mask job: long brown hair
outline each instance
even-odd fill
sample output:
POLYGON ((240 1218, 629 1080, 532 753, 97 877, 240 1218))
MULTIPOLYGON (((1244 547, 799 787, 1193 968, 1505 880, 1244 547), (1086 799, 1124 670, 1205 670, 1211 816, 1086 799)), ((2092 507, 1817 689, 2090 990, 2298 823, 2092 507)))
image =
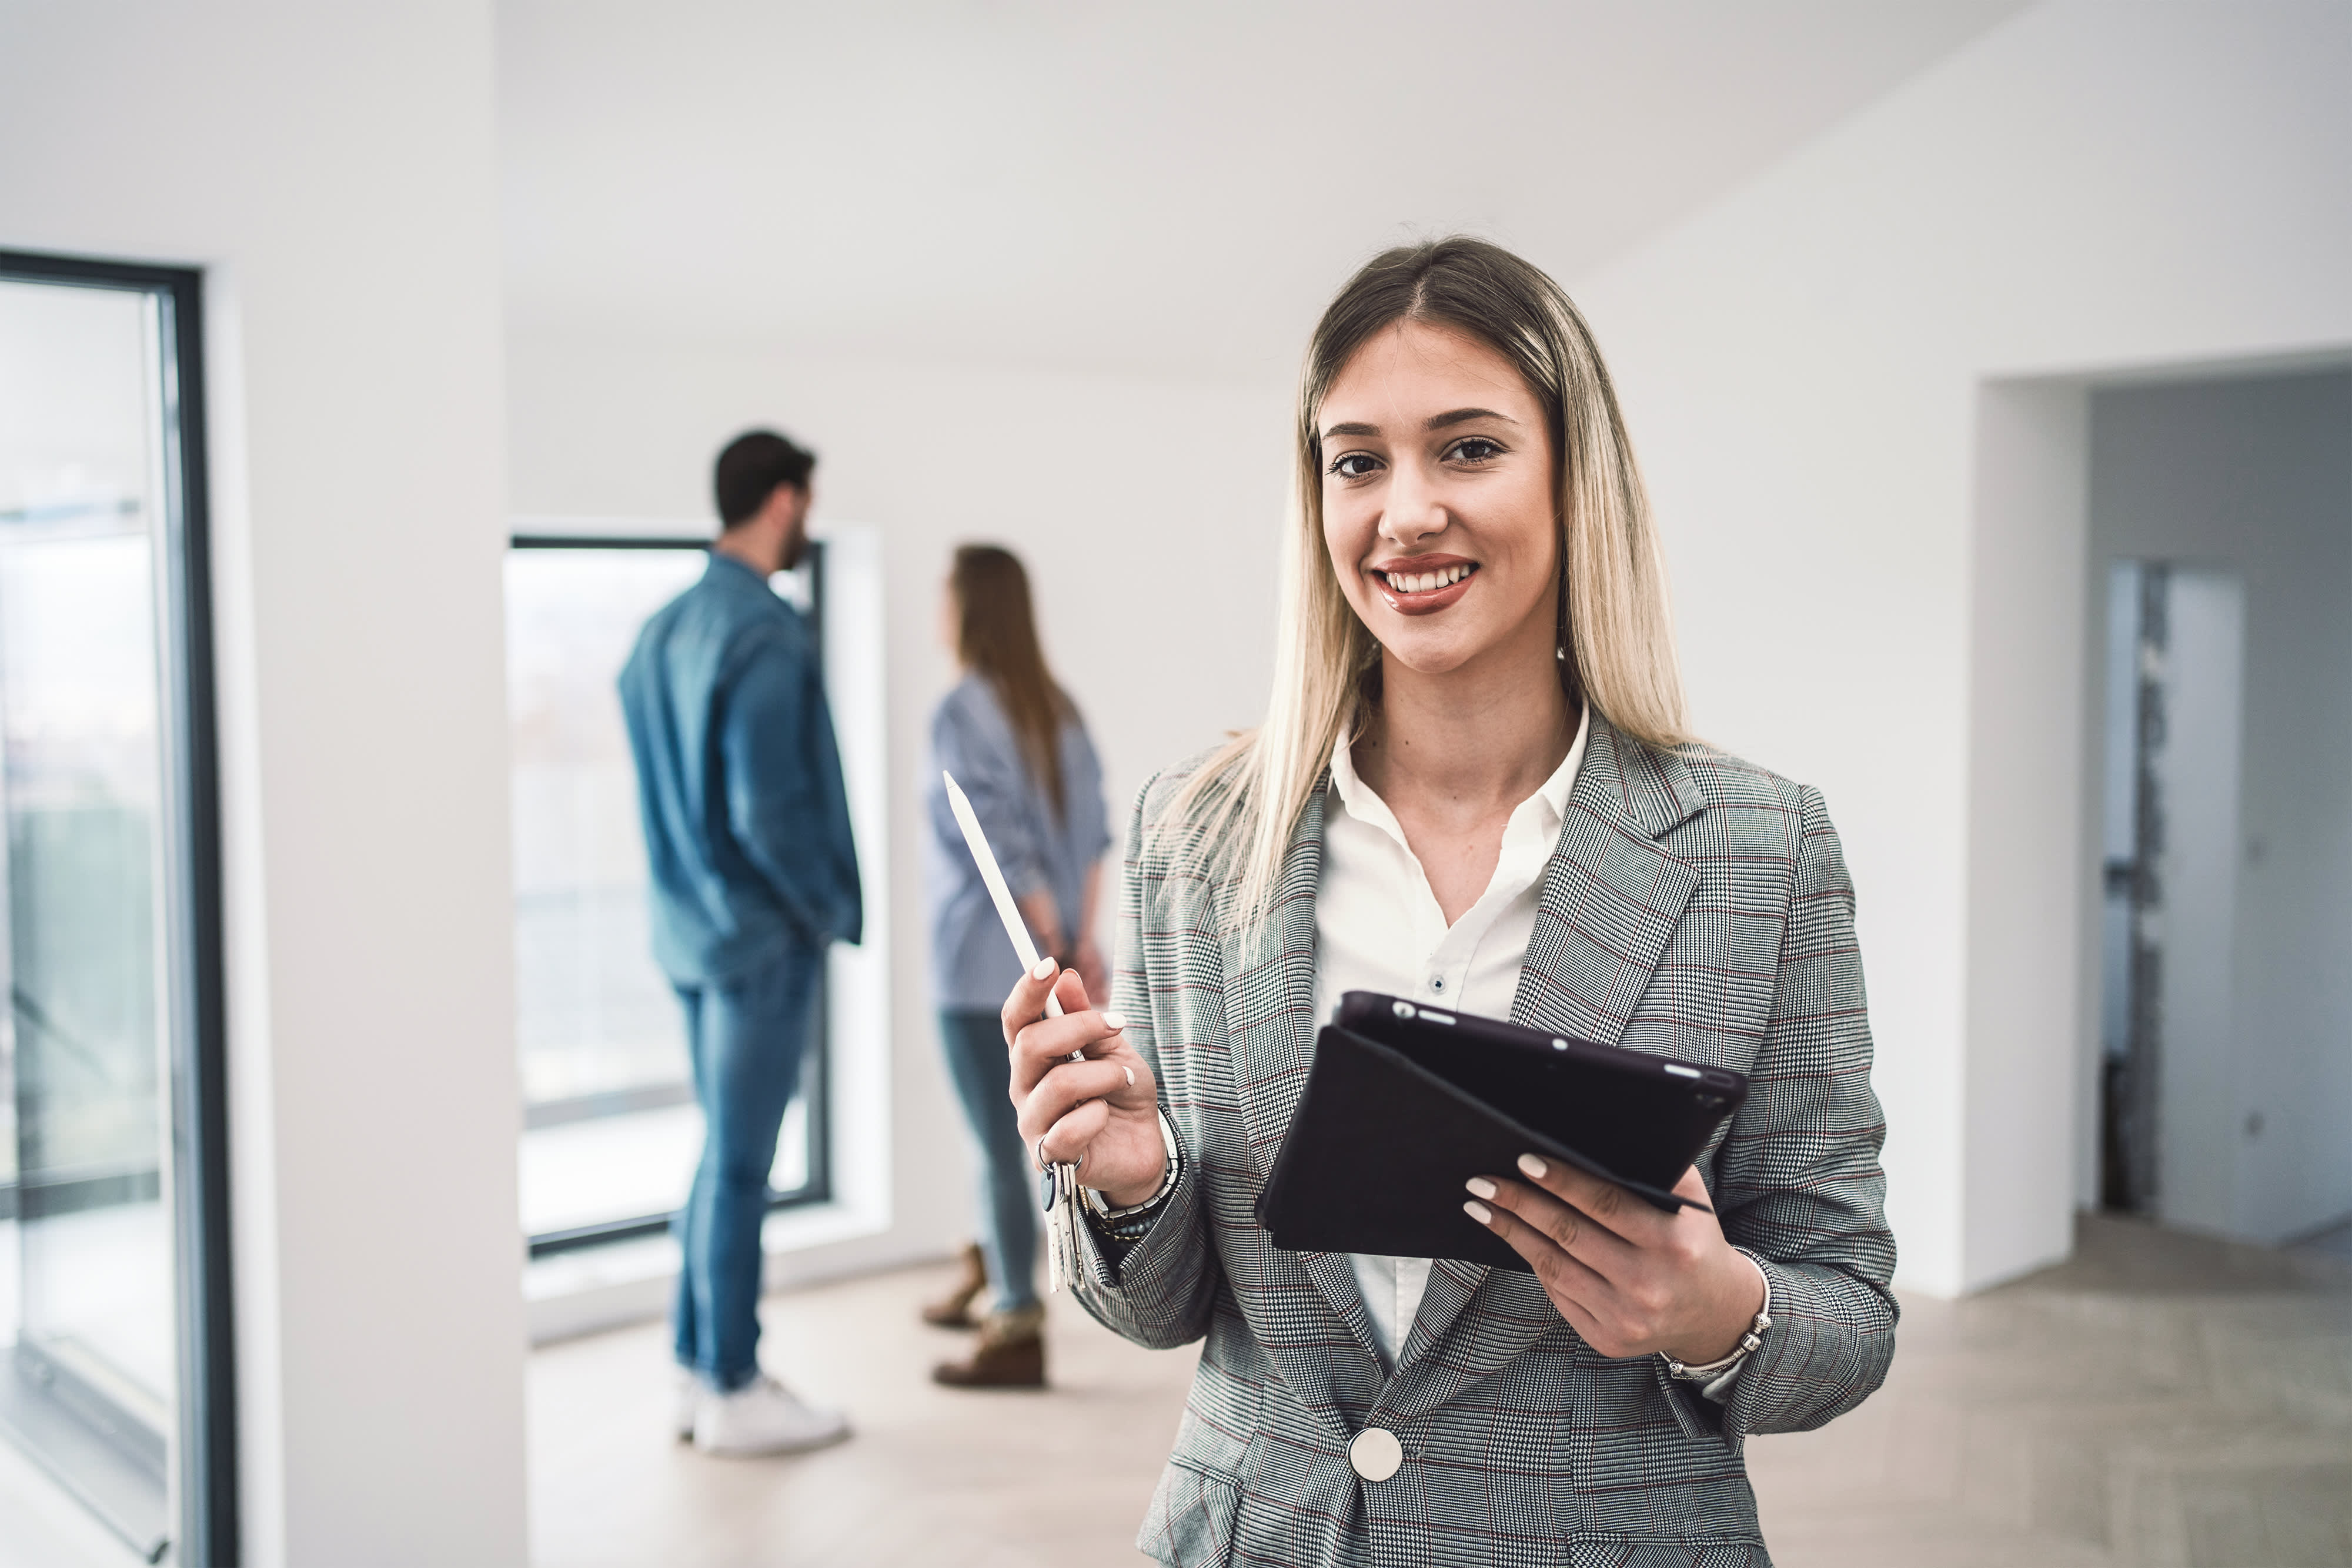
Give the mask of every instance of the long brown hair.
POLYGON ((1654 746, 1671 747, 1687 738, 1659 539, 1611 380, 1586 323, 1559 285, 1536 267, 1497 246, 1463 235, 1383 251, 1357 272, 1328 307, 1309 342, 1297 404, 1294 505, 1283 561, 1283 598, 1272 695, 1265 723, 1231 742, 1192 778, 1174 814, 1219 847, 1225 864, 1240 873, 1242 910, 1254 914, 1267 904, 1292 831, 1343 730, 1358 729, 1377 707, 1381 648, 1339 588, 1322 534, 1322 462, 1318 420, 1324 395, 1358 350, 1380 332, 1404 320, 1451 328, 1494 350, 1516 368, 1546 412, 1557 461, 1561 679, 1619 729, 1654 746))
POLYGON ((965 544, 955 550, 950 581, 956 616, 958 656, 965 667, 988 678, 996 690, 1033 777, 1044 787, 1057 816, 1064 810, 1064 789, 1059 753, 1060 727, 1076 710, 1048 672, 1036 632, 1027 574, 1017 556, 993 545, 965 544))

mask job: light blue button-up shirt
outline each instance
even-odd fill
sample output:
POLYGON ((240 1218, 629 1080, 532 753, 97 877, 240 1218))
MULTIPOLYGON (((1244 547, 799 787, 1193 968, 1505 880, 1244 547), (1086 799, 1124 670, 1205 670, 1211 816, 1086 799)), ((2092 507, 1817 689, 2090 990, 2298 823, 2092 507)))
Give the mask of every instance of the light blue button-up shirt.
POLYGON ((925 872, 930 925, 934 999, 939 1008, 998 1011, 1022 971, 948 802, 940 773, 950 772, 968 797, 1016 900, 1044 890, 1051 894, 1066 934, 1079 935, 1086 871, 1111 843, 1098 758, 1081 722, 1066 719, 1058 736, 1065 809, 1057 815, 1042 785, 1033 779, 994 686, 985 676, 969 674, 946 695, 934 715, 925 791, 929 825, 925 872))
POLYGON ((861 887, 836 744, 810 632, 800 615, 746 565, 715 551, 702 579, 648 620, 618 682, 637 773, 651 882, 656 958, 675 984, 700 984, 731 978, 797 946, 858 941, 862 924, 861 887))

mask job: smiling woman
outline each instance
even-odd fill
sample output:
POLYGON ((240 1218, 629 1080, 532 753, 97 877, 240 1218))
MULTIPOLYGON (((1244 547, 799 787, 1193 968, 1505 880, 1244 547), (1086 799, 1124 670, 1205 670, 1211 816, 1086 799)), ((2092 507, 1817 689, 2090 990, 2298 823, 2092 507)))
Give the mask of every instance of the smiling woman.
POLYGON ((1015 986, 1002 1010, 1022 1132, 1041 1160, 1075 1164, 1091 1194, 1076 1290, 1100 1321, 1145 1345, 1210 1342, 1140 1545, 1165 1562, 1754 1563, 1768 1560, 1741 1455, 1747 1434, 1814 1427, 1864 1399, 1890 1364, 1895 1309, 1852 890, 1819 793, 1686 739, 1656 541, 1625 430, 1591 334, 1556 283, 1494 246, 1459 238, 1385 253, 1342 289, 1310 342, 1297 433, 1299 516, 1289 544, 1278 668, 1265 725, 1147 787, 1128 835, 1115 1011, 1095 1010, 1080 977, 1046 964, 1015 986), (1533 1151, 1464 1184, 1461 1248, 1438 1259, 1290 1252, 1275 1246, 1255 1210, 1315 1061, 1315 1028, 1349 991, 1384 993, 1409 1014, 1502 1016, 1549 1033, 1746 1075, 1748 1096, 1675 1187, 1689 1206, 1669 1212, 1533 1151), (1525 1269, 1481 1266, 1499 1237, 1525 1269))

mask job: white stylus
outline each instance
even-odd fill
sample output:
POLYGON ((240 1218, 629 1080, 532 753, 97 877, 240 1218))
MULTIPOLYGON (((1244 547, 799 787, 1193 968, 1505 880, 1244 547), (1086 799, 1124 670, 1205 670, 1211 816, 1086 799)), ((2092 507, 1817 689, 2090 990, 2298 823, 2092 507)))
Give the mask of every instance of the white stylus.
MULTIPOLYGON (((1045 1176, 1049 1291, 1056 1292, 1077 1279, 1080 1270, 1078 1244, 1076 1238, 1077 1176, 1080 1161, 1047 1163, 1041 1137, 1034 1147, 1045 1176)), ((1041 960, 967 797, 949 773, 941 771, 951 810, 1011 941, 1026 971, 1034 977, 1041 960)), ((1064 1017, 1064 1009, 1049 990, 1045 1006, 1047 1017, 1064 1017)), ((1071 1053, 1070 1061, 1084 1062, 1084 1050, 1071 1053)))
MULTIPOLYGON (((968 800, 951 776, 942 772, 950 808, 1024 969, 1034 975, 1041 961, 1027 928, 1003 879, 1003 873, 968 800)), ((1065 1011, 1051 991, 1045 1001, 1045 1016, 1061 1017, 1065 1011)))

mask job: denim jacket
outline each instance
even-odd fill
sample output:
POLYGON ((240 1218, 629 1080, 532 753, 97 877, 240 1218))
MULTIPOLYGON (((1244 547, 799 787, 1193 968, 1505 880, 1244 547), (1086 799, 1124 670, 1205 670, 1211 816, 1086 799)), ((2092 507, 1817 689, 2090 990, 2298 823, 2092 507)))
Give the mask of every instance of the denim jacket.
POLYGON ((647 621, 618 681, 635 768, 650 870, 654 956, 675 984, 699 984, 733 978, 793 945, 817 947, 862 936, 861 886, 835 740, 811 633, 800 615, 744 564, 715 551, 702 578, 647 621))

